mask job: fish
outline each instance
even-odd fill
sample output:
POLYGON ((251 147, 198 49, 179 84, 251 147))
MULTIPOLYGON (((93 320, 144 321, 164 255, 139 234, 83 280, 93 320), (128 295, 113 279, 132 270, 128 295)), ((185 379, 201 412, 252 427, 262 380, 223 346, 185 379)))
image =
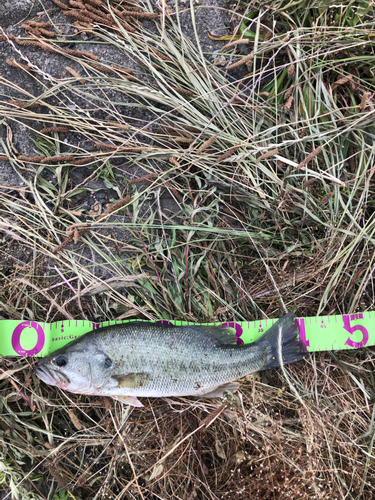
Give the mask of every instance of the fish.
POLYGON ((138 398, 147 397, 181 397, 185 396, 212 397, 223 397, 227 391, 235 392, 240 386, 238 379, 257 371, 270 369, 302 359, 306 354, 305 344, 299 340, 299 323, 291 312, 281 318, 257 340, 252 343, 238 345, 232 329, 225 326, 199 325, 179 326, 142 321, 136 321, 99 328, 85 334, 40 360, 34 369, 36 375, 45 383, 73 393, 112 397, 128 405, 139 407, 144 406, 138 398))

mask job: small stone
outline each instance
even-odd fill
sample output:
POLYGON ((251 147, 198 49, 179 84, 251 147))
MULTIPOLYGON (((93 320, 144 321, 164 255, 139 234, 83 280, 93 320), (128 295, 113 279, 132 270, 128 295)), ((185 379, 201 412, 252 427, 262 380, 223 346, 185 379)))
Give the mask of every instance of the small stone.
POLYGON ((102 189, 100 190, 95 193, 98 200, 101 200, 105 198, 106 197, 106 193, 105 190, 102 189))

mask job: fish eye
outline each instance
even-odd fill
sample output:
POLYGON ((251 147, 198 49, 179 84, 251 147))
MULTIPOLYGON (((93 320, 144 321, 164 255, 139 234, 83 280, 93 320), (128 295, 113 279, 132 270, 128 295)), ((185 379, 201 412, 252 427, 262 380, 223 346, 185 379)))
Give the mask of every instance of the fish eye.
POLYGON ((56 358, 55 362, 58 367, 62 367, 66 365, 68 362, 67 357, 65 355, 61 355, 56 358))

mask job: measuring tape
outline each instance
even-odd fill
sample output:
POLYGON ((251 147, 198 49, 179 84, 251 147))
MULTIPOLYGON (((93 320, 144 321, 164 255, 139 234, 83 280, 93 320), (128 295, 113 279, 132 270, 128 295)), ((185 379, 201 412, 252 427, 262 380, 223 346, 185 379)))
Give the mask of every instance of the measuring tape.
MULTIPOLYGON (((51 323, 43 323, 32 321, 2 320, 0 338, 0 356, 45 356, 75 339, 90 331, 109 325, 118 325, 140 320, 109 321, 102 323, 96 323, 80 320, 68 320, 51 323)), ((366 346, 375 345, 375 312, 370 312, 342 315, 298 318, 300 340, 304 343, 308 352, 354 349, 366 346)), ((221 325, 230 327, 234 329, 238 344, 254 342, 275 323, 278 319, 268 319, 249 322, 236 322, 221 323, 221 325)), ((179 321, 164 321, 155 322, 180 326, 193 325, 198 323, 179 321)), ((220 323, 207 323, 212 326, 220 323)))

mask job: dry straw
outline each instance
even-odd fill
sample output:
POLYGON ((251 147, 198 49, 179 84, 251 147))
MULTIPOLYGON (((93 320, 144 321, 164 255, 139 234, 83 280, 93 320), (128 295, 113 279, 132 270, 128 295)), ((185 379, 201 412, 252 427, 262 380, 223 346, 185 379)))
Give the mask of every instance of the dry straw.
POLYGON ((368 99, 371 97, 371 93, 369 92, 364 92, 363 97, 362 95, 361 103, 359 105, 359 109, 363 112, 366 107, 368 99))
POLYGON ((104 217, 123 207, 128 204, 131 200, 131 198, 128 194, 128 196, 126 196, 122 199, 112 204, 108 207, 106 209, 104 213, 100 216, 99 221, 104 217))
POLYGON ((350 83, 351 90, 354 91, 356 87, 356 86, 352 79, 353 79, 352 75, 347 75, 349 76, 345 76, 339 79, 334 83, 332 85, 332 90, 336 89, 337 88, 342 85, 347 84, 345 83, 350 83))
POLYGON ((19 155, 17 159, 21 161, 24 161, 32 163, 37 163, 42 162, 40 161, 44 159, 44 156, 40 156, 40 155, 30 157, 22 155, 19 155))
MULTIPOLYGON (((150 173, 140 178, 129 181, 130 184, 132 184, 144 182, 152 183, 154 179, 156 179, 157 178, 159 174, 155 173, 150 173)), ((161 178, 161 182, 165 185, 164 186, 169 189, 179 201, 182 202, 182 197, 177 190, 169 181, 163 181, 161 178)), ((169 160, 176 165, 176 166, 181 167, 176 160, 173 157, 169 160)))
POLYGON ((222 210, 233 217, 237 218, 244 222, 246 222, 246 220, 238 209, 233 208, 235 207, 226 206, 228 207, 223 207, 222 210))
POLYGON ((79 81, 81 84, 85 84, 86 82, 86 81, 78 72, 73 69, 69 67, 65 67, 66 70, 73 76, 79 79, 79 81))
POLYGON ((85 5, 80 1, 70 0, 69 1, 70 6, 79 8, 84 10, 85 9, 85 5))
POLYGON ((87 22, 81 21, 75 21, 74 24, 74 26, 81 30, 85 31, 90 30, 91 30, 94 28, 92 24, 87 22))
POLYGON ((41 36, 41 33, 38 28, 31 27, 30 25, 26 24, 22 24, 21 27, 28 31, 28 32, 37 36, 41 36))
POLYGON ((172 164, 174 164, 177 168, 181 169, 179 168, 182 168, 180 163, 178 163, 178 162, 174 157, 170 157, 169 160, 172 164))
POLYGON ((86 57, 92 60, 97 61, 99 60, 99 57, 91 53, 85 51, 81 51, 72 49, 62 49, 63 52, 70 55, 78 57, 86 57))
POLYGON ((63 478, 56 465, 57 464, 50 464, 47 462, 45 462, 44 465, 51 475, 54 478, 58 485, 60 489, 66 490, 67 485, 64 478, 63 478))
POLYGON ((21 40, 17 38, 15 40, 18 45, 25 46, 36 46, 40 48, 41 48, 41 46, 40 42, 32 40, 21 40))
MULTIPOLYGON (((21 25, 26 31, 37 36, 43 35, 50 38, 54 38, 56 37, 56 33, 52 31, 50 31, 42 27, 35 27, 25 23, 21 25)), ((47 23, 45 24, 49 24, 51 23, 47 23)), ((39 23, 42 24, 44 23, 39 23)))
POLYGON ((38 28, 47 28, 51 26, 51 23, 49 22, 39 22, 32 20, 28 20, 27 23, 31 26, 38 28))
POLYGON ((16 40, 15 39, 17 38, 13 35, 6 35, 0 34, 0 41, 16 40))
POLYGON ((8 161, 8 157, 4 155, 0 155, 0 161, 8 161))
POLYGON ((68 412, 69 416, 74 427, 79 431, 83 429, 84 428, 83 426, 74 412, 74 411, 72 408, 68 410, 68 412))
POLYGON ((75 156, 71 155, 56 155, 58 156, 54 156, 45 158, 42 160, 41 161, 42 164, 52 163, 56 163, 66 161, 71 161, 75 159, 75 156))
POLYGON ((83 14, 88 17, 95 21, 103 24, 107 26, 111 26, 112 23, 113 25, 113 21, 110 17, 103 13, 97 11, 93 12, 92 13, 93 8, 90 9, 92 10, 88 10, 82 11, 83 14))
POLYGON ((46 43, 42 40, 37 41, 35 40, 22 40, 16 39, 16 43, 22 46, 34 46, 52 53, 55 53, 59 51, 50 45, 46 43))
MULTIPOLYGON (((121 11, 116 8, 112 8, 113 12, 123 19, 128 20, 130 19, 130 16, 126 14, 124 14, 124 11, 121 11)), ((126 7, 127 11, 132 11, 132 15, 137 12, 141 12, 141 9, 137 7, 128 7, 128 6, 126 7)))
POLYGON ((189 96, 193 96, 194 94, 192 91, 185 89, 174 86, 169 86, 166 88, 168 88, 182 95, 189 96))
POLYGON ((217 135, 213 135, 208 139, 196 150, 196 154, 200 155, 201 154, 213 144, 217 139, 217 135))
POLYGON ((155 55, 156 55, 161 59, 165 61, 172 62, 178 64, 178 63, 169 57, 165 55, 161 52, 153 47, 149 46, 148 45, 148 50, 154 54, 155 55))
POLYGON ((263 160, 266 159, 267 159, 279 153, 279 150, 277 149, 273 149, 263 154, 256 159, 256 163, 258 163, 263 160))
POLYGON ((44 133, 46 134, 55 132, 68 133, 72 130, 69 129, 69 127, 59 126, 53 126, 49 127, 46 127, 40 130, 40 133, 44 133))
POLYGON ((87 157, 81 158, 77 160, 71 161, 71 165, 83 165, 88 163, 94 159, 96 158, 93 156, 89 156, 87 157))
POLYGON ((317 148, 308 155, 296 168, 299 169, 303 168, 305 166, 323 150, 322 146, 320 146, 317 148))
POLYGON ((30 73, 31 69, 28 65, 22 64, 14 60, 10 59, 6 59, 6 63, 10 66, 20 69, 22 69, 30 73))
POLYGON ((303 188, 304 189, 305 189, 310 186, 314 184, 315 182, 319 180, 318 178, 314 177, 304 182, 302 186, 303 188))
POLYGON ((239 40, 234 40, 228 43, 222 47, 221 52, 225 51, 227 49, 237 45, 242 44, 248 45, 250 43, 250 39, 237 39, 239 40))
POLYGON ((154 149, 153 148, 143 147, 121 146, 116 146, 114 145, 97 142, 96 141, 95 146, 96 147, 102 149, 106 149, 125 152, 140 152, 144 150, 150 149, 154 149))
POLYGON ((243 145, 240 143, 231 148, 218 158, 215 163, 218 163, 228 158, 239 149, 243 145))
POLYGON ((132 11, 125 10, 121 12, 123 15, 130 16, 138 18, 149 19, 158 19, 160 16, 160 14, 156 13, 152 13, 142 12, 131 10, 132 11))
POLYGON ((90 66, 97 70, 102 72, 105 73, 112 74, 116 74, 116 72, 112 69, 105 66, 99 65, 92 63, 90 63, 90 66))
POLYGON ((232 64, 227 66, 225 69, 227 70, 235 68, 245 64, 248 64, 254 57, 254 52, 243 57, 239 60, 236 62, 232 64))
POLYGON ((97 6, 89 5, 91 4, 87 3, 82 7, 100 16, 110 19, 110 15, 102 12, 97 6))
POLYGON ((42 106, 43 105, 37 102, 32 103, 28 102, 24 102, 20 101, 11 100, 7 103, 16 106, 20 108, 34 108, 42 106))
POLYGON ((109 24, 108 20, 98 16, 86 10, 82 11, 68 11, 64 12, 64 15, 83 22, 90 23, 94 20, 106 25, 110 25, 109 24))
POLYGON ((183 128, 192 133, 198 134, 202 132, 202 130, 198 128, 191 126, 183 124, 184 125, 181 125, 183 128))
POLYGON ((290 110, 294 97, 295 96, 291 95, 286 102, 284 106, 285 113, 286 112, 288 112, 290 110))
POLYGON ((334 196, 335 192, 336 191, 333 191, 329 193, 321 199, 321 204, 324 205, 334 196))
POLYGON ((291 85, 286 91, 284 95, 284 102, 289 99, 289 98, 292 94, 294 89, 294 85, 291 85))
POLYGON ((126 124, 124 124, 116 122, 105 122, 106 125, 111 127, 118 128, 124 130, 129 130, 131 128, 130 125, 126 124))
POLYGON ((124 68, 115 64, 112 64, 112 67, 116 70, 120 72, 123 72, 127 74, 127 75, 131 75, 133 73, 133 69, 124 68))
POLYGON ((180 144, 189 144, 193 142, 194 141, 194 137, 183 137, 179 136, 177 137, 173 137, 173 141, 180 144))
POLYGON ((69 6, 59 0, 52 0, 52 2, 59 6, 61 9, 65 10, 69 8, 69 6))
POLYGON ((144 182, 149 182, 153 180, 159 176, 159 174, 154 172, 155 173, 151 173, 139 178, 133 179, 128 181, 129 184, 134 184, 144 182))
POLYGON ((290 77, 294 76, 295 72, 295 64, 292 63, 288 68, 287 73, 289 77, 290 77))
POLYGON ((120 23, 122 27, 126 30, 131 33, 135 33, 136 31, 136 29, 134 27, 123 21, 120 22, 120 23))
POLYGON ((52 250, 53 253, 57 253, 62 250, 71 243, 72 243, 75 238, 75 236, 79 238, 80 237, 87 233, 89 230, 90 232, 90 228, 84 228, 76 232, 76 235, 74 235, 74 233, 63 241, 63 242, 52 250))
MULTIPOLYGON (((39 44, 39 48, 40 48, 47 51, 51 53, 58 53, 58 48, 56 48, 47 43, 42 40, 40 40, 39 44)), ((63 49, 59 49, 63 51, 65 50, 63 49)))
POLYGON ((123 78, 128 81, 139 82, 139 79, 131 75, 130 72, 133 71, 125 68, 122 68, 114 64, 112 64, 112 68, 114 68, 114 73, 117 74, 118 72, 121 73, 122 78, 123 78))
POLYGON ((56 33, 45 29, 43 28, 38 28, 38 29, 42 35, 43 35, 50 38, 54 38, 56 37, 56 33))
POLYGON ((104 6, 102 1, 100 0, 86 0, 86 3, 90 4, 97 7, 102 7, 104 6))

